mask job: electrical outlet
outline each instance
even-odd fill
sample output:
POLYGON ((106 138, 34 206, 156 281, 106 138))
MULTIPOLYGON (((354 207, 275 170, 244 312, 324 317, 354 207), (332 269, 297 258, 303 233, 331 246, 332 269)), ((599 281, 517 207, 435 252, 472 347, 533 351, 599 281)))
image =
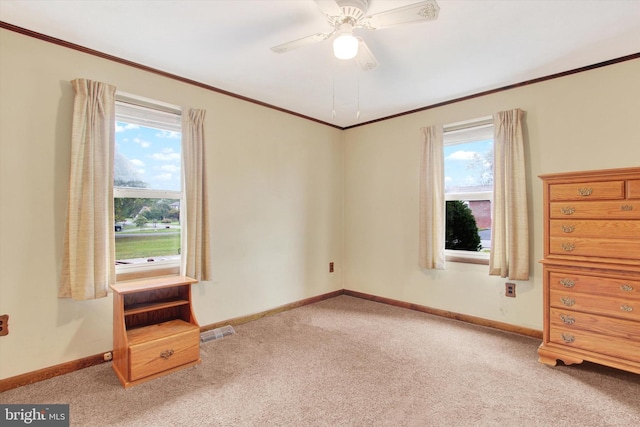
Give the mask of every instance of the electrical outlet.
POLYGON ((506 283, 505 286, 505 295, 508 297, 516 297, 516 284, 514 283, 506 283))
POLYGON ((106 353, 104 353, 103 356, 104 361, 111 361, 113 356, 111 351, 106 353))
POLYGON ((330 273, 334 272, 334 262, 330 262, 329 265, 329 271, 330 273))
POLYGON ((9 316, 7 315, 0 315, 0 336, 3 336, 8 335, 9 331, 8 326, 8 322, 9 316))

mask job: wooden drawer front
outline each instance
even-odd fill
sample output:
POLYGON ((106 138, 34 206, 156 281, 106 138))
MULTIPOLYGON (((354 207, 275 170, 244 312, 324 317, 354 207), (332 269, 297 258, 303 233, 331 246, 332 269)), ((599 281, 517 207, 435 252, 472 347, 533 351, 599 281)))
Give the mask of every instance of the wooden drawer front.
POLYGON ((601 257, 606 258, 627 259, 640 260, 640 240, 610 239, 602 239, 554 237, 550 237, 549 242, 549 253, 559 255, 601 257))
POLYGON ((607 296, 616 298, 619 300, 640 302, 640 280, 636 280, 618 279, 605 277, 576 274, 571 273, 549 272, 549 288, 569 295, 573 293, 592 294, 607 296))
POLYGON ((554 184, 549 185, 549 197, 551 201, 566 200, 603 200, 624 199, 625 181, 621 180, 619 181, 587 182, 580 183, 554 184))
MULTIPOLYGON (((638 321, 640 322, 640 301, 632 299, 623 299, 613 296, 594 295, 550 289, 550 305, 553 307, 598 314, 607 315, 638 321)), ((640 329, 640 323, 636 326, 640 329)))
POLYGON ((549 338, 551 342, 634 361, 640 361, 640 324, 636 322, 611 318, 566 310, 550 309, 550 333, 549 338))
POLYGON ((612 220, 619 219, 625 220, 640 219, 640 201, 634 200, 620 200, 622 201, 596 202, 583 202, 579 201, 557 202, 550 203, 549 212, 550 218, 555 219, 563 218, 564 219, 608 219, 612 220))
POLYGON ((130 364, 130 380, 132 381, 188 363, 199 359, 199 330, 195 328, 189 331, 148 342, 130 346, 129 348, 130 364))
POLYGON ((549 235, 552 237, 575 237, 629 239, 634 239, 640 241, 640 220, 583 220, 555 219, 550 221, 550 226, 549 235))
POLYGON ((636 180, 631 180, 627 181, 627 198, 632 199, 640 199, 640 179, 636 180))

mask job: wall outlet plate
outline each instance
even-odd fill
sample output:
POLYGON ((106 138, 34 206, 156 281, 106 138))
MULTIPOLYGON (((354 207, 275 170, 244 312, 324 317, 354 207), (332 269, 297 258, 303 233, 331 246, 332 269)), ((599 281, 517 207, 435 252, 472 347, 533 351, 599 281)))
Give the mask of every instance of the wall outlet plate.
POLYGON ((514 283, 506 283, 505 286, 505 296, 510 297, 516 297, 516 284, 514 283))
POLYGON ((9 315, 4 314, 6 315, 0 315, 0 336, 3 336, 8 335, 9 331, 8 327, 8 323, 9 315))

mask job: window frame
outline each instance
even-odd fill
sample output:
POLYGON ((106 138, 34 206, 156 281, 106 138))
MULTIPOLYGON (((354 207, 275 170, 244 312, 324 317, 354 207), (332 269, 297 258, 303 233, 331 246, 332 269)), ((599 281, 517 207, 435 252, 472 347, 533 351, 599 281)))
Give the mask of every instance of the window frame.
MULTIPOLYGON (((116 123, 121 122, 158 129, 182 133, 182 109, 178 106, 121 92, 116 92, 116 123)), ((120 264, 115 264, 116 281, 155 277, 179 274, 183 253, 177 259, 156 261, 152 263, 120 264)), ((123 198, 179 199, 181 206, 184 206, 184 191, 183 187, 184 177, 184 166, 181 159, 181 179, 180 190, 166 190, 130 187, 117 187, 113 184, 113 199, 123 198)), ((183 212, 181 210, 180 224, 184 224, 183 212)), ((181 225, 181 241, 184 241, 183 230, 181 225)), ((180 153, 182 157, 182 140, 180 153)))
MULTIPOLYGON (((469 143, 490 139, 494 142, 493 123, 493 116, 487 116, 481 118, 460 122, 450 124, 443 126, 443 145, 444 147, 469 143)), ((448 249, 444 249, 445 257, 445 261, 463 263, 489 265, 490 251, 481 251, 477 252, 448 249)), ((493 190, 489 191, 465 192, 455 192, 447 193, 445 188, 444 198, 445 206, 442 208, 446 210, 446 201, 457 201, 489 200, 493 205, 493 190)), ((445 231, 446 229, 446 216, 445 218, 445 231)))

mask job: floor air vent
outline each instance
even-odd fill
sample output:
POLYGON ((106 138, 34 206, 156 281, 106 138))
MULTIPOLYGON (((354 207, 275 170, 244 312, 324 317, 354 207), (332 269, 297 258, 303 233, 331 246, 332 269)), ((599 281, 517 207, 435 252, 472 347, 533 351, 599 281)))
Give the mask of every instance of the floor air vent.
POLYGON ((221 327, 206 331, 200 334, 200 339, 201 343, 203 343, 235 334, 235 331, 233 327, 228 325, 221 327))

